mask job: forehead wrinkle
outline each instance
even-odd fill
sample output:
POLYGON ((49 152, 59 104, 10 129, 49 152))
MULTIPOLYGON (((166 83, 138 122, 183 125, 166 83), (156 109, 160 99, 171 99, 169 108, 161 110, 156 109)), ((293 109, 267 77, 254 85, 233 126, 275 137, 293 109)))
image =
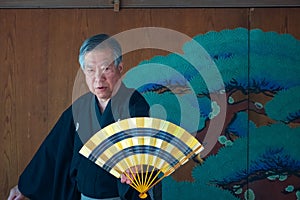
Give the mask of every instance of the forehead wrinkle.
POLYGON ((112 64, 114 61, 111 49, 105 49, 107 50, 101 49, 103 50, 94 50, 90 52, 88 52, 85 56, 85 65, 88 66, 100 66, 107 65, 105 66, 112 64))

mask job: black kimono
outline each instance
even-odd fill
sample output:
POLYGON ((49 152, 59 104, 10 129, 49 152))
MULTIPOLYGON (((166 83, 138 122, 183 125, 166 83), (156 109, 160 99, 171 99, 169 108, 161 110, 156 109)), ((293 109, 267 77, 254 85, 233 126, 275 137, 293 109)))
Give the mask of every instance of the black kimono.
MULTIPOLYGON (((120 196, 122 200, 128 200, 139 199, 138 192, 126 184, 122 184, 119 180, 83 156, 79 154, 79 150, 88 139, 102 128, 116 121, 131 117, 148 116, 149 112, 149 106, 143 97, 136 91, 127 88, 122 84, 118 92, 109 102, 105 110, 101 114, 98 104, 97 99, 93 94, 89 93, 82 96, 67 109, 62 115, 33 158, 20 177, 18 185, 20 192, 31 199, 56 200, 75 200, 80 199, 81 193, 92 198, 107 198, 120 196)), ((160 199, 160 188, 153 194, 158 197, 154 199, 160 199)))

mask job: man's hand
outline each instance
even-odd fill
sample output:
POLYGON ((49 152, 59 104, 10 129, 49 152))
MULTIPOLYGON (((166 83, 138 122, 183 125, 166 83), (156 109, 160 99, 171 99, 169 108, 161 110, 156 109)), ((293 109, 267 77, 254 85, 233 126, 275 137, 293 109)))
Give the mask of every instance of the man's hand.
POLYGON ((121 176, 121 183, 131 184, 134 181, 136 174, 140 172, 142 167, 138 165, 136 166, 130 167, 130 169, 127 169, 121 176))
POLYGON ((15 187, 11 188, 9 196, 7 200, 25 200, 26 198, 19 190, 17 184, 15 187))
POLYGON ((122 174, 121 177, 121 183, 131 184, 132 181, 130 180, 134 180, 133 179, 135 175, 130 172, 130 170, 126 170, 126 172, 122 174), (129 176, 130 177, 127 176, 128 174, 129 176), (126 173, 127 175, 124 174, 126 173))

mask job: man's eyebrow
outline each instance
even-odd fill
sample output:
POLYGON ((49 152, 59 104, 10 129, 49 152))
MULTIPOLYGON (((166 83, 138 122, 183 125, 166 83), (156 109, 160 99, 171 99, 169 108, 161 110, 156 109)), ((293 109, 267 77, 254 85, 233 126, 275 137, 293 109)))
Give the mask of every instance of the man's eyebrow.
POLYGON ((93 64, 87 64, 86 63, 85 68, 94 68, 96 66, 93 64))

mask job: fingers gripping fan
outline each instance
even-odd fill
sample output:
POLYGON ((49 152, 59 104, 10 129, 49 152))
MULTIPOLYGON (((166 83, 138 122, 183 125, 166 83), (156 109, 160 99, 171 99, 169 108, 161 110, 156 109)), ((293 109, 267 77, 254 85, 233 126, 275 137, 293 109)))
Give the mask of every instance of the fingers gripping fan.
POLYGON ((147 197, 146 192, 164 178, 172 173, 192 157, 199 156, 199 153, 203 150, 203 146, 190 134, 182 128, 170 122, 159 119, 147 117, 138 117, 123 120, 116 122, 102 129, 98 132, 81 148, 80 153, 119 179, 123 173, 127 178, 131 180, 131 186, 139 192, 142 199, 147 197))

